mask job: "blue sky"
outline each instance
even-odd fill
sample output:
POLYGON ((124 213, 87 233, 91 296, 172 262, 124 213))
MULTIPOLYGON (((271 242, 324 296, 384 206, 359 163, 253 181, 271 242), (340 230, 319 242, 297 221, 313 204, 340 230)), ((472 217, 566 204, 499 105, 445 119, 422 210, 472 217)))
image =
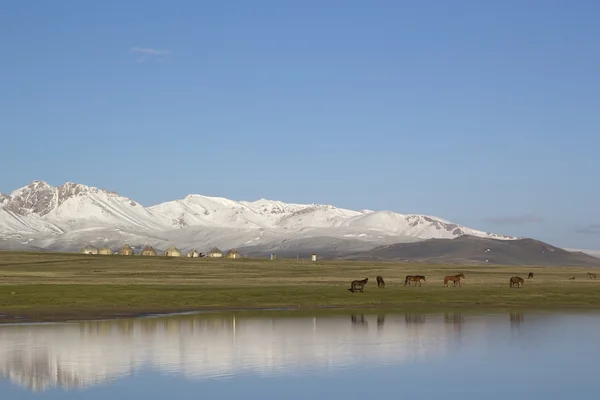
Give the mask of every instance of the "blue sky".
POLYGON ((484 230, 533 237, 563 246, 600 249, 600 213, 598 206, 600 95, 599 2, 593 1, 380 1, 156 1, 107 0, 102 2, 18 0, 3 3, 0 15, 0 95, 2 144, 0 148, 1 192, 8 192, 38 178, 55 185, 70 181, 111 189, 149 205, 195 193, 244 200, 267 198, 291 202, 326 203, 348 208, 390 209, 399 212, 435 215, 484 230))

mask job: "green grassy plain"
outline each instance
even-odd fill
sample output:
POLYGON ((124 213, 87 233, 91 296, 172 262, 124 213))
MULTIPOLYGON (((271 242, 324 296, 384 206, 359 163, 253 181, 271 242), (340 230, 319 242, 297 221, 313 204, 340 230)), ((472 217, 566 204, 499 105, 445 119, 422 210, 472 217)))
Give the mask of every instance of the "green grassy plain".
POLYGON ((587 279, 589 269, 573 267, 519 267, 441 265, 435 264, 376 262, 271 260, 247 259, 231 260, 76 254, 60 253, 0 252, 0 322, 16 322, 15 317, 28 321, 40 321, 103 318, 153 313, 202 310, 280 308, 316 308, 339 307, 353 309, 366 307, 417 310, 442 310, 452 308, 560 308, 565 307, 600 308, 600 280, 587 279), (409 274, 425 274, 427 281, 420 287, 404 287, 404 277, 409 274), (443 277, 463 272, 466 277, 461 287, 443 287, 443 277), (370 278, 364 293, 352 293, 347 290, 352 279, 370 278), (523 277, 526 283, 519 289, 509 289, 508 280, 513 274, 523 277), (382 275, 386 282, 386 289, 378 289, 375 280, 376 275, 382 275), (535 272, 534 280, 526 280, 528 272, 535 272))

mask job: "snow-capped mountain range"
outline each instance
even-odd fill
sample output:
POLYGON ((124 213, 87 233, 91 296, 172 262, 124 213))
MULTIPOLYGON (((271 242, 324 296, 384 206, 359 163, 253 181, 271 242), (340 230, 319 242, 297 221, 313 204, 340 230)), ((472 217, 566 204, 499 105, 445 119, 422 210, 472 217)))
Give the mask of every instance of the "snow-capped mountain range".
POLYGON ((351 210, 318 204, 293 204, 263 199, 251 202, 191 194, 182 199, 147 207, 132 199, 124 197, 112 191, 70 182, 55 187, 43 181, 35 181, 9 194, 0 194, 0 249, 45 249, 75 251, 86 245, 118 247, 125 243, 136 247, 151 245, 162 250, 173 244, 183 250, 194 248, 208 250, 212 245, 224 249, 261 245, 268 251, 293 246, 317 248, 325 246, 348 246, 354 249, 369 249, 377 245, 416 241, 434 238, 449 239, 464 235, 509 240, 518 238, 473 229, 435 217, 423 215, 405 215, 389 211, 351 210))

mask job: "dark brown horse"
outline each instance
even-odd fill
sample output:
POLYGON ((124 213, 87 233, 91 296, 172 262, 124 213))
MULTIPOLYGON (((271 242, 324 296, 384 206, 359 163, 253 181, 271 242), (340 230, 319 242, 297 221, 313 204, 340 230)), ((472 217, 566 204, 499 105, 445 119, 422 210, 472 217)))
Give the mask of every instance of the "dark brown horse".
POLYGON ((514 276, 510 278, 509 284, 509 288, 517 287, 518 289, 523 283, 524 285, 524 279, 520 277, 516 276, 514 276))
POLYGON ((570 280, 575 280, 575 276, 568 278, 570 280))
POLYGON ((354 293, 357 289, 358 288, 360 288, 360 292, 362 292, 364 291, 364 287, 367 283, 368 282, 368 278, 366 278, 362 280, 355 280, 351 282, 351 286, 348 290, 354 293))
POLYGON ((588 272, 587 274, 590 280, 591 279, 596 279, 596 273, 592 273, 588 272))
POLYGON ((377 276, 376 279, 378 288, 385 288, 385 282, 382 276, 377 276))
POLYGON ((534 273, 530 272, 528 275, 528 279, 533 279, 534 277, 534 273))
POLYGON ((454 285, 455 287, 458 282, 458 286, 461 286, 460 280, 463 279, 465 279, 465 277, 463 273, 459 273, 461 274, 450 276, 445 276, 444 279, 444 286, 447 287, 448 287, 448 282, 451 281, 455 284, 454 285))

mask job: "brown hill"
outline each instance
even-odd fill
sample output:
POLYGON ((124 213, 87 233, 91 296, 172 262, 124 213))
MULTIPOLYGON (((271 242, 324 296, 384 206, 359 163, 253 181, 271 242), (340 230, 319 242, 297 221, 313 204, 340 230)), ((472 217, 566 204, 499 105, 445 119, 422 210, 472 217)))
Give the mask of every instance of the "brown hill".
POLYGON ((414 262, 445 263, 476 264, 567 266, 600 267, 600 259, 580 252, 571 252, 534 239, 502 240, 475 237, 466 235, 453 239, 433 239, 410 243, 402 243, 377 247, 371 250, 344 255, 340 258, 351 260, 409 261, 414 262))

